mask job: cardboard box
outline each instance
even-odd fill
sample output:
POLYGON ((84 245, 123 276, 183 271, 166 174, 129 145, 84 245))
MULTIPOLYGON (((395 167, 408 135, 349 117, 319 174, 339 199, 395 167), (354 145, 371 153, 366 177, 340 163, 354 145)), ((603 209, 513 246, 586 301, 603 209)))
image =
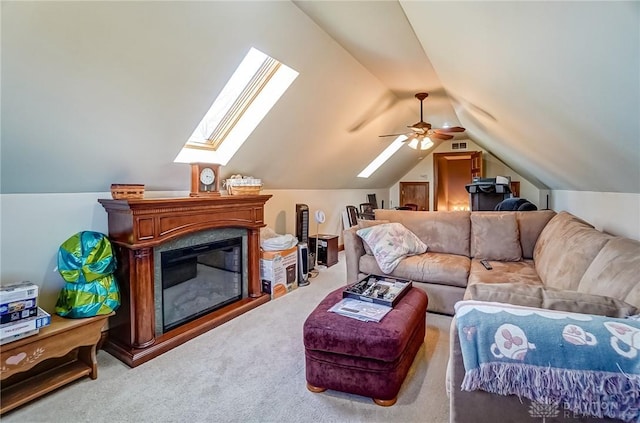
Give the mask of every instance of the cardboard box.
POLYGON ((0 341, 0 346, 12 342, 31 336, 36 335, 39 333, 40 329, 38 328, 26 332, 20 333, 16 335, 12 335, 5 338, 1 338, 0 341))
MULTIPOLYGON (((11 309, 10 304, 13 303, 36 298, 38 297, 38 286, 25 280, 24 282, 0 287, 0 305, 2 305, 2 314, 6 314, 11 312, 18 311, 15 307, 11 309)), ((21 309, 33 307, 33 305, 24 307, 21 309)))
POLYGON ((0 339, 4 339, 7 338, 47 326, 51 325, 51 317, 49 313, 38 307, 38 314, 35 316, 0 325, 0 339))
POLYGON ((270 294, 272 299, 277 298, 290 292, 298 287, 297 274, 297 246, 286 250, 276 251, 263 251, 260 260, 260 276, 262 284, 262 292, 270 294))
POLYGON ((2 323, 5 323, 4 316, 29 309, 37 307, 37 298, 30 298, 28 299, 18 300, 7 303, 0 303, 0 317, 3 317, 2 323))
MULTIPOLYGON (((31 317, 36 316, 38 311, 38 307, 34 306, 34 307, 18 310, 5 314, 0 314, 0 324, 3 324, 23 319, 31 317)), ((32 301, 33 303, 35 306, 35 301, 32 301)))

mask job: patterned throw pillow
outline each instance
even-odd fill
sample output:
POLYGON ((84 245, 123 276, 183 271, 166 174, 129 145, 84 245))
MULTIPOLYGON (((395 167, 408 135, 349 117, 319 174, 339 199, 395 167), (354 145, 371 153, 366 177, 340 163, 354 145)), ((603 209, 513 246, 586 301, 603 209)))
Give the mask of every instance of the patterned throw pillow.
POLYGON ((410 231, 400 223, 392 222, 361 229, 356 232, 371 249, 380 269, 386 274, 393 272, 393 271, 402 259, 410 255, 421 254, 427 252, 427 245, 418 238, 414 233, 410 231))

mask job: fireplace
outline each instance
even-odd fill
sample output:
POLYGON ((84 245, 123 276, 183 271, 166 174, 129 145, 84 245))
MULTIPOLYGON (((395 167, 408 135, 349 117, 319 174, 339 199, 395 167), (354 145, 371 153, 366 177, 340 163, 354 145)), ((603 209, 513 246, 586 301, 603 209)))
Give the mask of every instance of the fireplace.
POLYGON ((120 287, 122 303, 114 316, 110 317, 108 335, 103 347, 108 352, 133 368, 221 324, 269 301, 269 295, 262 293, 259 272, 260 247, 259 242, 259 231, 263 226, 264 205, 271 195, 243 195, 205 198, 193 197, 119 200, 103 199, 98 200, 107 211, 109 235, 117 261, 116 278, 120 287))
POLYGON ((166 243, 154 249, 154 276, 155 334, 158 336, 209 313, 240 300, 248 297, 246 260, 247 252, 246 230, 234 228, 204 231, 166 243))

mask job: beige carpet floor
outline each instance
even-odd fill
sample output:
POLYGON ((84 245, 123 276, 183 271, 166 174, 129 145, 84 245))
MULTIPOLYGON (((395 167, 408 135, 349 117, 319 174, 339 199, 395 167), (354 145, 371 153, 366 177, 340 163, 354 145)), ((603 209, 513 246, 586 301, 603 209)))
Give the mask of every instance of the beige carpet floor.
POLYGON ((448 353, 450 317, 427 313, 427 332, 424 345, 420 350, 401 389, 397 403, 391 407, 379 407, 368 398, 332 391, 315 394, 306 389, 302 327, 305 319, 327 293, 345 283, 345 259, 341 252, 339 263, 329 268, 319 267, 319 273, 310 284, 272 301, 202 335, 134 369, 128 367, 104 351, 98 353, 98 380, 84 378, 2 416, 2 423, 57 422, 244 422, 337 422, 403 422, 445 423, 449 421, 449 407, 444 384, 448 353))

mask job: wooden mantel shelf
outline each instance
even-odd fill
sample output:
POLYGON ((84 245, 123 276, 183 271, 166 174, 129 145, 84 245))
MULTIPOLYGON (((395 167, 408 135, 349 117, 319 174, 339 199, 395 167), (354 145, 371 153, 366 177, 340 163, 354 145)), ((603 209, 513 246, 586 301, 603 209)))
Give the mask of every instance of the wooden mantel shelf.
POLYGON ((260 247, 259 242, 259 231, 264 225, 264 205, 271 195, 225 195, 214 197, 179 197, 117 200, 98 199, 108 214, 109 237, 113 244, 118 266, 115 276, 120 286, 122 304, 109 323, 109 336, 103 348, 133 368, 238 315, 269 301, 269 296, 262 293, 259 272, 260 247), (155 334, 154 273, 154 259, 153 248, 170 240, 193 233, 216 228, 246 228, 248 236, 248 298, 162 334, 155 334))
POLYGON ((244 196, 221 196, 208 198, 188 197, 137 199, 122 200, 98 199, 108 213, 109 237, 114 242, 135 247, 152 247, 173 238, 206 229, 226 227, 239 227, 257 229, 264 227, 264 205, 271 195, 248 195, 244 196))

